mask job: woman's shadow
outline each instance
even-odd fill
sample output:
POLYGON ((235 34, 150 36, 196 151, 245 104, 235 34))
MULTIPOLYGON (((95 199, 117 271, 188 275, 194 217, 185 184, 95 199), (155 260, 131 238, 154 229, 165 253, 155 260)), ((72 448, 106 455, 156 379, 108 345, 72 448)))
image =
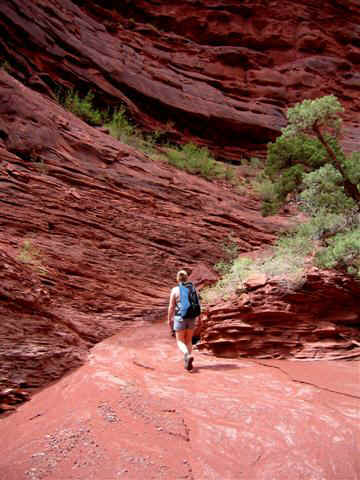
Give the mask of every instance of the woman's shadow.
POLYGON ((231 370, 240 368, 242 368, 237 365, 233 364, 217 364, 213 365, 208 365, 194 366, 194 367, 192 371, 194 373, 196 373, 201 370, 231 370))

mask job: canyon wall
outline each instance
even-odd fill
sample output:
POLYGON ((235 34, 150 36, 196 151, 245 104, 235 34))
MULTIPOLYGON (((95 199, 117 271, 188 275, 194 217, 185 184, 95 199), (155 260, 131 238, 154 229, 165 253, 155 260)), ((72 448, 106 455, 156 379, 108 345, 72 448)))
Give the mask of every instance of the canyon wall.
POLYGON ((129 324, 165 320, 170 288, 175 285, 177 269, 184 268, 198 276, 199 284, 207 276, 207 268, 221 259, 230 234, 237 240, 239 251, 253 250, 273 241, 275 233, 287 226, 289 218, 276 217, 265 219, 259 214, 259 203, 248 195, 241 195, 228 186, 206 180, 176 169, 161 161, 157 162, 85 123, 42 94, 29 89, 4 71, 0 71, 0 271, 1 278, 0 369, 0 388, 22 386, 35 387, 57 377, 67 369, 81 362, 88 347, 129 324))
MULTIPOLYGON (((115 2, 2 0, 0 7, 0 191, 0 250, 1 306, 0 389, 39 387, 84 361, 88 347, 126 326, 165 320, 169 288, 179 267, 188 269, 201 286, 212 278, 209 268, 224 256, 224 243, 234 238, 240 252, 257 252, 291 222, 290 217, 261 218, 258 201, 247 192, 240 193, 230 186, 186 174, 116 141, 100 128, 92 128, 57 104, 55 92, 60 88, 74 88, 83 94, 92 88, 98 108, 126 106, 131 117, 146 131, 164 130, 168 141, 195 141, 210 148, 218 157, 237 163, 245 155, 263 154, 268 141, 275 138, 284 124, 286 107, 304 99, 334 92, 346 108, 344 145, 349 151, 358 148, 360 35, 358 3, 325 0, 320 4, 288 2, 285 6, 276 2, 186 1, 175 5, 171 2, 115 2)), ((318 299, 306 295, 309 311, 306 316, 294 307, 300 294, 284 298, 283 292, 272 288, 270 296, 248 293, 255 317, 255 341, 249 340, 247 353, 257 355, 265 348, 273 356, 304 353, 305 343, 334 330, 323 326, 317 332, 313 324, 326 319, 328 312, 318 312, 318 299), (262 304, 271 304, 272 319, 285 311, 284 325, 308 332, 300 340, 285 342, 280 323, 268 332, 261 323, 267 319, 262 304), (278 345, 277 353, 269 347, 271 342, 278 345), (265 332, 273 337, 267 344, 265 332), (272 342, 277 335, 281 342, 272 342)), ((229 316, 251 326, 239 327, 240 332, 252 330, 247 302, 240 296, 233 306, 212 307, 205 318, 201 347, 217 354, 229 354, 229 332, 233 331, 232 349, 235 355, 244 353, 236 327, 226 330, 229 316)), ((354 325, 359 310, 348 291, 358 295, 357 287, 345 288, 337 305, 336 318, 350 319, 346 329, 335 327, 341 338, 338 351, 332 339, 326 351, 354 355, 358 337, 354 325)), ((308 351, 311 357, 326 356, 325 341, 323 347, 308 351)), ((325 297, 329 285, 325 280, 320 289, 325 297)), ((14 403, 23 393, 11 391, 14 403)))
POLYGON ((168 1, 97 2, 84 0, 52 2, 13 0, 3 0, 0 9, 0 54, 14 73, 32 88, 51 95, 60 87, 75 88, 83 92, 93 89, 100 105, 115 107, 124 103, 133 118, 148 131, 162 131, 170 141, 193 141, 208 146, 217 156, 237 162, 244 156, 263 154, 267 142, 274 139, 285 124, 285 108, 306 98, 314 98, 327 94, 336 94, 346 109, 347 126, 344 141, 346 148, 352 150, 358 145, 360 101, 360 5, 355 1, 326 0, 319 3, 291 1, 284 5, 276 0, 239 2, 223 0, 201 1, 184 0, 176 3, 168 1))
POLYGON ((198 348, 222 357, 285 358, 312 360, 356 359, 360 357, 360 308, 359 304, 360 292, 360 282, 351 277, 335 272, 326 272, 313 268, 304 277, 302 284, 295 288, 284 278, 267 279, 264 275, 253 276, 232 297, 210 306, 202 317, 201 338, 198 348))

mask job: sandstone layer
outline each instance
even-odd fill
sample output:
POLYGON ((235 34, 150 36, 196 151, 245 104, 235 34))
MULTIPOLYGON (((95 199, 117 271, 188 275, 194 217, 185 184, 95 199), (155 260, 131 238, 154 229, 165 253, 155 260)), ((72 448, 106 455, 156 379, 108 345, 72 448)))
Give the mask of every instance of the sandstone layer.
POLYGON ((244 288, 227 301, 219 301, 216 305, 210 306, 202 317, 201 342, 198 347, 209 351, 221 357, 288 358, 313 360, 355 359, 360 357, 360 307, 359 303, 360 293, 360 282, 339 273, 321 271, 314 269, 307 273, 303 285, 295 289, 289 287, 289 282, 285 279, 268 280, 261 275, 249 279, 244 288))
POLYGON ((241 359, 219 359, 195 352, 195 368, 192 373, 184 371, 181 358, 173 341, 169 336, 165 325, 143 325, 135 330, 132 326, 95 346, 87 364, 36 395, 13 415, 1 420, 0 450, 0 477, 5 480, 99 480, 120 479, 255 480, 356 480, 360 474, 358 450, 360 386, 356 362, 308 362, 241 359))
POLYGON ((96 93, 99 107, 126 105, 133 118, 148 131, 163 130, 169 140, 186 141, 192 140, 208 146, 220 157, 238 161, 242 156, 263 152, 268 141, 274 139, 284 125, 286 107, 307 98, 314 98, 327 94, 336 94, 346 108, 347 128, 344 141, 347 150, 358 148, 360 100, 360 5, 355 1, 325 1, 317 4, 306 0, 300 2, 293 0, 282 5, 276 0, 239 2, 228 0, 198 1, 185 0, 176 3, 168 1, 98 2, 85 0, 53 2, 13 0, 2 0, 0 8, 0 52, 9 69, 32 88, 51 96, 58 87, 75 88, 84 93, 91 89, 96 93))
MULTIPOLYGON (((43 385, 84 361, 88 347, 129 325, 165 318, 169 287, 173 285, 175 271, 185 266, 202 286, 213 278, 207 269, 224 256, 223 244, 234 238, 240 252, 254 251, 272 242, 276 234, 290 222, 286 217, 261 218, 258 201, 229 187, 190 176, 122 144, 70 114, 56 102, 54 92, 60 87, 95 91, 98 108, 126 105, 134 120, 149 131, 163 129, 170 140, 195 140, 210 147, 218 156, 237 162, 243 154, 262 152, 267 141, 276 137, 284 123, 285 107, 305 98, 335 92, 347 109, 344 145, 353 151, 359 143, 359 3, 326 1, 320 5, 292 2, 281 8, 275 3, 223 1, 202 2, 184 1, 180 9, 171 2, 94 2, 2 0, 0 7, 0 56, 4 66, 0 72, 0 292, 0 401, 6 409, 5 397, 13 403, 25 396, 21 389, 43 385)), ((248 354, 258 355, 259 348, 265 348, 275 356, 290 355, 330 358, 356 355, 358 307, 346 287, 340 292, 325 280, 320 289, 325 298, 327 286, 338 295, 334 323, 314 327, 328 315, 317 308, 322 300, 310 296, 307 316, 296 306, 296 296, 284 299, 283 291, 271 285, 268 303, 259 289, 254 312, 257 322, 265 303, 272 313, 293 311, 290 327, 295 326, 297 347, 289 340, 284 350, 272 348, 254 332, 255 341, 249 341, 248 354), (306 350, 305 342, 328 337, 332 341, 306 350)), ((223 354, 212 340, 225 335, 224 316, 218 315, 218 331, 214 330, 215 309, 205 320, 202 347, 223 354)), ((242 305, 229 307, 235 319, 247 314, 242 305)), ((232 348, 235 355, 239 354, 239 335, 235 332, 232 348)), ((282 328, 278 323, 271 336, 282 328)))
POLYGON ((177 170, 164 163, 154 161, 99 130, 92 128, 39 93, 32 91, 4 72, 0 72, 0 268, 1 275, 0 372, 0 387, 38 386, 62 374, 65 369, 79 364, 88 346, 110 335, 129 322, 165 318, 169 288, 174 285, 177 269, 185 267, 191 272, 196 268, 200 273, 199 284, 207 269, 224 256, 223 246, 230 234, 235 238, 240 251, 246 251, 272 241, 275 233, 289 222, 286 218, 263 219, 258 212, 258 202, 226 187, 177 170))

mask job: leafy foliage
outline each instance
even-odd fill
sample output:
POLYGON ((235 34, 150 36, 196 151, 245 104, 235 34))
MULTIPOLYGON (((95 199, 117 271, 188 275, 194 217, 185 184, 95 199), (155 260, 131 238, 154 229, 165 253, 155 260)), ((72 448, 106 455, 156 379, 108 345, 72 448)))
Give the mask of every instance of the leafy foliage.
POLYGON ((105 114, 98 109, 95 108, 93 103, 94 101, 94 94, 91 90, 82 98, 78 92, 71 89, 65 93, 61 92, 58 94, 58 98, 65 108, 81 118, 85 121, 91 125, 102 125, 104 121, 105 114))
POLYGON ((301 103, 297 104, 292 108, 288 109, 287 116, 289 125, 283 130, 283 135, 287 136, 288 135, 293 136, 302 133, 314 133, 314 127, 319 128, 323 128, 333 134, 338 134, 341 127, 342 120, 339 116, 344 110, 337 98, 333 95, 329 95, 313 100, 305 100, 301 103))
POLYGON ((215 303, 221 299, 226 299, 235 292, 241 292, 244 287, 244 283, 253 275, 265 274, 268 280, 276 278, 278 283, 282 284, 285 290, 295 290, 303 284, 305 278, 304 273, 304 268, 306 261, 304 253, 309 251, 310 246, 308 240, 299 237, 296 242, 289 241, 289 237, 283 237, 275 246, 271 255, 259 257, 255 260, 245 257, 239 257, 234 260, 232 264, 228 264, 226 271, 218 271, 222 274, 222 278, 213 286, 202 291, 202 298, 205 303, 215 303))
POLYGON ((113 113, 111 121, 104 125, 109 128, 111 135, 127 144, 128 139, 136 134, 136 131, 134 126, 130 124, 126 116, 125 106, 121 106, 120 108, 116 109, 113 113))
POLYGON ((301 208, 308 214, 312 216, 318 215, 320 212, 345 213, 356 207, 355 201, 345 193, 342 182, 342 177, 338 170, 331 164, 326 164, 320 168, 304 175, 302 185, 303 189, 299 196, 301 208))
POLYGON ((169 163, 179 168, 184 169, 191 173, 197 173, 210 178, 214 173, 216 169, 216 162, 209 152, 206 148, 200 148, 191 142, 181 147, 168 149, 167 154, 169 159, 169 163))
POLYGON ((167 154, 169 163, 192 174, 197 174, 209 179, 212 178, 222 178, 236 184, 236 174, 234 168, 230 166, 226 166, 215 160, 206 147, 200 147, 192 143, 188 143, 180 147, 167 148, 167 154))
POLYGON ((326 151, 319 140, 315 138, 308 137, 301 135, 294 137, 286 135, 282 135, 275 140, 275 142, 268 145, 268 153, 265 171, 269 177, 274 178, 278 175, 278 172, 287 167, 299 164, 303 164, 309 167, 316 167, 324 165, 326 161, 326 151))
MULTIPOLYGON (((355 274, 360 274, 360 241, 358 232, 360 220, 359 216, 360 206, 360 152, 355 152, 348 156, 344 154, 338 140, 341 129, 341 119, 339 115, 344 111, 336 97, 330 95, 316 100, 306 100, 287 111, 288 125, 276 141, 268 145, 268 155, 262 183, 258 188, 263 200, 263 214, 274 214, 284 203, 291 199, 298 201, 299 208, 309 216, 308 224, 298 226, 287 238, 287 242, 294 245, 294 254, 298 251, 301 244, 315 242, 316 251, 315 260, 319 266, 330 268, 345 268, 355 274)), ((305 249, 303 255, 310 254, 305 249)))
POLYGON ((339 233, 329 240, 329 244, 327 248, 322 250, 317 253, 317 260, 319 265, 326 268, 345 268, 349 274, 360 275, 360 227, 355 229, 355 230, 343 233, 339 233))
POLYGON ((239 252, 239 248, 237 243, 235 239, 229 234, 227 241, 225 241, 222 247, 223 248, 224 258, 217 263, 214 267, 217 272, 222 275, 229 273, 230 269, 231 269, 232 263, 238 256, 239 252))
MULTIPOLYGON (((113 111, 111 115, 109 110, 101 110, 94 107, 94 94, 90 90, 83 98, 77 91, 73 90, 64 91, 60 90, 57 93, 58 102, 65 108, 81 118, 88 123, 95 126, 102 125, 108 129, 111 135, 122 142, 140 150, 155 157, 155 150, 157 145, 166 135, 166 131, 156 131, 149 134, 145 135, 134 125, 128 119, 125 107, 121 106, 113 111)), ((181 146, 175 146, 166 148, 166 153, 165 157, 169 163, 190 173, 200 175, 208 179, 215 178, 220 178, 236 185, 238 181, 235 169, 230 165, 225 165, 215 160, 206 147, 202 148, 192 143, 181 146)))
POLYGON ((348 177, 353 184, 357 184, 359 189, 360 179, 360 152, 353 152, 352 154, 347 157, 345 157, 343 161, 344 163, 344 167, 346 171, 348 177))
POLYGON ((338 115, 344 110, 336 98, 331 95, 315 100, 307 100, 289 109, 287 115, 289 123, 280 136, 275 142, 268 145, 268 153, 265 173, 267 177, 274 185, 272 195, 263 200, 263 214, 273 214, 286 202, 289 193, 297 193, 303 189, 303 182, 305 174, 322 167, 327 164, 331 164, 341 176, 336 179, 336 186, 343 185, 345 195, 358 201, 360 197, 360 189, 355 187, 360 182, 359 163, 359 154, 355 153, 348 157, 344 155, 337 139, 341 128, 341 119, 338 115))

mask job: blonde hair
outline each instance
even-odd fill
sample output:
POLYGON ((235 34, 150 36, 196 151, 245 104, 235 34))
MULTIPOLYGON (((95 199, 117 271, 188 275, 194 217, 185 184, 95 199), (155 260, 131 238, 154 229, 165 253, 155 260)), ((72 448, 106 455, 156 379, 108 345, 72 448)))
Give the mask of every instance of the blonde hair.
POLYGON ((177 274, 177 281, 183 283, 187 281, 188 277, 188 275, 186 271, 184 270, 180 270, 177 274))

